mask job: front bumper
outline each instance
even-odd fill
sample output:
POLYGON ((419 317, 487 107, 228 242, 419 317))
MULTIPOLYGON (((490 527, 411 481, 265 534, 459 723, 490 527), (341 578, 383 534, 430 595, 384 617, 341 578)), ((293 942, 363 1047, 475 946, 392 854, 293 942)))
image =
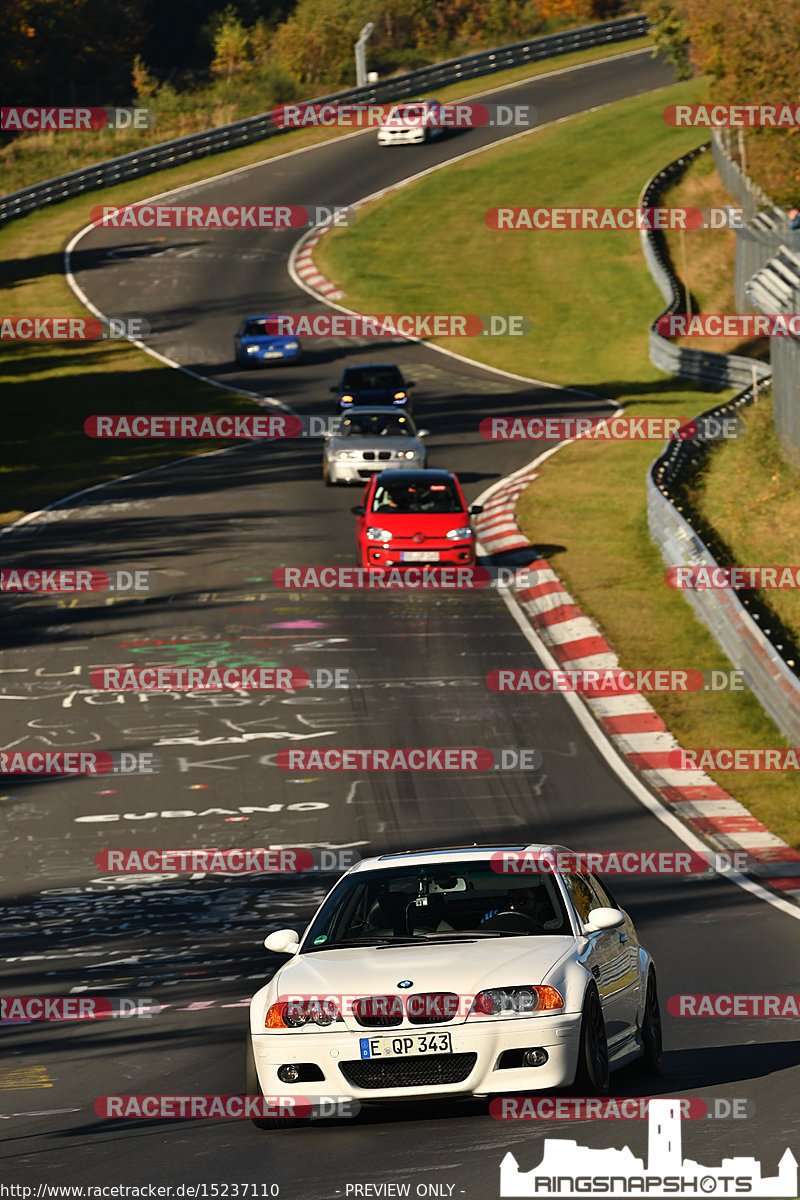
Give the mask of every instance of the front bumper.
MULTIPOLYGON (((363 542, 366 564, 372 566, 421 566, 442 564, 466 566, 475 566, 476 556, 474 541, 456 543, 444 539, 422 545, 410 541, 399 545, 393 544, 387 549, 381 543, 363 542), (437 558, 431 563, 403 560, 403 552, 429 551, 437 553, 437 558)), ((377 513, 374 520, 379 521, 377 513)))
POLYGON ((378 472, 389 469, 394 470, 418 470, 425 467, 425 460, 383 460, 379 461, 339 460, 327 460, 328 472, 331 482, 349 484, 362 483, 378 472))
MULTIPOLYGON (((568 1086, 574 1081, 578 1061, 581 1013, 568 1015, 466 1023, 453 1026, 414 1027, 413 1033, 450 1031, 452 1039, 453 1054, 367 1060, 387 1067, 387 1078, 399 1086, 357 1086, 352 1077, 363 1064, 359 1047, 359 1037, 390 1033, 386 1030, 372 1030, 307 1033, 298 1032, 257 1034, 251 1038, 260 1085, 264 1095, 327 1094, 361 1100, 392 1100, 427 1096, 511 1094, 516 1092, 543 1091, 568 1086), (549 1059, 542 1067, 498 1067, 503 1052, 544 1047, 549 1059), (325 1081, 285 1084, 278 1079, 278 1067, 291 1063, 316 1065, 325 1081), (411 1082, 413 1078, 437 1073, 430 1065, 439 1058, 439 1075, 459 1074, 457 1083, 411 1082), (464 1063, 465 1072, 451 1069, 464 1063)), ((406 1034, 413 1031, 404 1028, 391 1033, 406 1034)))
POLYGON ((377 137, 378 145, 405 144, 420 143, 426 141, 426 131, 423 126, 406 129, 379 130, 377 137))

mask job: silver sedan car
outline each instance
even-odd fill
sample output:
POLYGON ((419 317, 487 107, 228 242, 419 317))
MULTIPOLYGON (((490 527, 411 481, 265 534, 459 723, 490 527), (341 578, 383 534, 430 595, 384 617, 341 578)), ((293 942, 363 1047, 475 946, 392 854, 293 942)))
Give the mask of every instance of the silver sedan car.
POLYGON ((428 430, 417 430, 409 414, 390 407, 365 407, 353 408, 344 413, 337 429, 326 438, 323 456, 323 479, 326 485, 362 483, 377 472, 389 469, 419 469, 427 466, 427 452, 421 440, 427 435, 428 430))

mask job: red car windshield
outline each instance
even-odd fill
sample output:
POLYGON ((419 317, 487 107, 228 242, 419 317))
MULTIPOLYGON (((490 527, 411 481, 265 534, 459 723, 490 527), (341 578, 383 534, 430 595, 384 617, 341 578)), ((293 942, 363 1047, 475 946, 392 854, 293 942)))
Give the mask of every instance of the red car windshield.
POLYGON ((464 505, 453 482, 428 484, 396 482, 386 485, 377 485, 372 507, 373 512, 392 513, 423 513, 452 514, 464 512, 464 505))

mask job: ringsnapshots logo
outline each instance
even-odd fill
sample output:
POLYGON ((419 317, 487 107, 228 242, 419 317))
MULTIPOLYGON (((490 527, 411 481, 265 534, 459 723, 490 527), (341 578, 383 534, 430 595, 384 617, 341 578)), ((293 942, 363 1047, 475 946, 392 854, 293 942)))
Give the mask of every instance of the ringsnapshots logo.
POLYGON ((183 1119, 278 1119, 282 1121, 321 1119, 343 1119, 356 1117, 360 1108, 359 1102, 346 1097, 296 1095, 289 1096, 237 1095, 169 1095, 158 1094, 139 1095, 126 1094, 100 1097, 94 1101, 94 1113, 101 1118, 183 1119))
POLYGON ((311 127, 394 129, 401 131, 431 131, 493 127, 533 128, 537 122, 537 110, 530 104, 485 104, 468 101, 440 104, 435 101, 408 101, 396 104, 355 104, 311 103, 282 105, 270 110, 270 117, 277 127, 283 129, 295 129, 311 127))
POLYGON ((707 1167, 683 1156, 680 1099, 650 1099, 648 1111, 648 1161, 634 1157, 630 1149, 596 1149, 579 1145, 573 1140, 546 1138, 541 1144, 540 1165, 522 1172, 514 1154, 507 1152, 499 1166, 501 1197, 572 1197, 586 1195, 599 1195, 615 1197, 635 1195, 656 1198, 744 1195, 771 1199, 797 1196, 797 1161, 788 1148, 780 1159, 777 1176, 763 1176, 759 1161, 751 1155, 725 1158, 719 1167, 707 1167))
POLYGON ((94 568, 2 568, 0 572, 0 593, 24 593, 69 594, 92 592, 108 592, 134 594, 153 591, 154 573, 145 569, 128 570, 118 569, 107 571, 94 568))
POLYGON ((702 417, 687 421, 679 418, 647 417, 632 418, 620 417, 607 418, 589 417, 507 417, 494 415, 482 419, 479 425, 479 435, 486 440, 586 440, 612 442, 625 440, 686 441, 699 437, 711 439, 730 439, 739 437, 745 427, 737 417, 722 418, 702 417))
POLYGON ((150 775, 160 772, 160 759, 156 753, 144 751, 7 751, 0 751, 0 776, 78 776, 115 775, 150 775))
POLYGON ((36 317, 0 318, 0 340, 25 342, 34 341, 66 341, 93 342, 101 340, 140 340, 152 332, 149 324, 144 318, 83 318, 38 316, 36 317))
POLYGON ((341 227, 354 224, 356 211, 351 207, 343 207, 327 204, 241 205, 158 205, 141 203, 124 207, 96 206, 90 211, 90 223, 98 228, 175 229, 219 230, 230 229, 300 229, 331 226, 341 227))
POLYGON ((328 690, 348 688, 357 685, 356 673, 351 668, 291 668, 250 666, 246 667, 220 667, 211 665, 204 667, 144 666, 106 666, 93 669, 90 676, 91 685, 98 690, 120 692, 130 691, 145 692, 155 691, 196 692, 229 690, 241 692, 258 691, 281 691, 294 692, 306 689, 328 690))
POLYGON ((100 851, 96 854, 94 862, 99 869, 110 872, 158 874, 203 873, 217 873, 229 875, 256 874, 344 873, 361 860, 360 854, 352 848, 340 849, 271 847, 240 849, 204 849, 116 848, 100 851))
POLYGON ((439 314, 433 313, 411 314, 381 314, 301 313, 269 316, 264 319, 265 334, 273 336, 336 338, 400 338, 421 339, 431 337, 457 338, 526 336, 532 329, 532 321, 523 314, 439 314))
POLYGON ((370 748, 282 749, 275 756, 276 765, 285 771, 304 770, 335 771, 474 772, 501 771, 537 771, 544 761, 541 752, 532 748, 511 748, 491 749, 471 747, 435 747, 415 748, 385 747, 370 748))
POLYGON ((690 693, 704 691, 716 692, 743 691, 748 687, 748 676, 743 670, 649 668, 643 669, 609 668, 563 669, 497 668, 486 675, 486 687, 493 692, 531 693, 576 692, 591 696, 621 696, 644 692, 690 693))
POLYGON ((139 107, 116 108, 80 107, 16 107, 0 107, 0 130, 18 132, 48 131, 113 130, 140 130, 152 128, 156 121, 152 110, 139 107))

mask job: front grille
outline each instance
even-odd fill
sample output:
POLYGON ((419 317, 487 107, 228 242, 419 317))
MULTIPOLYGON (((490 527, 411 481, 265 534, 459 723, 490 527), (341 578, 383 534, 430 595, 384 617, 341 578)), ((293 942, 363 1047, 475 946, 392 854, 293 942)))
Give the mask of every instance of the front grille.
POLYGON ((386 1058, 371 1060, 352 1060, 339 1063, 340 1070, 348 1083, 363 1090, 431 1086, 461 1083, 468 1077, 477 1060, 477 1053, 461 1053, 450 1055, 422 1056, 411 1058, 386 1058))
POLYGON ((355 1018, 359 1025, 366 1028, 395 1027, 403 1021, 404 1013, 403 1004, 400 996, 372 996, 357 999, 353 1004, 352 1011, 355 1018))
POLYGON ((454 993, 421 993, 412 995, 407 998, 407 1018, 409 1023, 418 1025, 448 1022, 458 1015, 460 1005, 459 996, 454 993))
POLYGON ((391 459, 391 452, 383 450, 378 452, 378 459, 382 461, 386 461, 391 459))
POLYGON ((375 451, 362 451, 362 459, 365 461, 375 461, 375 451))

